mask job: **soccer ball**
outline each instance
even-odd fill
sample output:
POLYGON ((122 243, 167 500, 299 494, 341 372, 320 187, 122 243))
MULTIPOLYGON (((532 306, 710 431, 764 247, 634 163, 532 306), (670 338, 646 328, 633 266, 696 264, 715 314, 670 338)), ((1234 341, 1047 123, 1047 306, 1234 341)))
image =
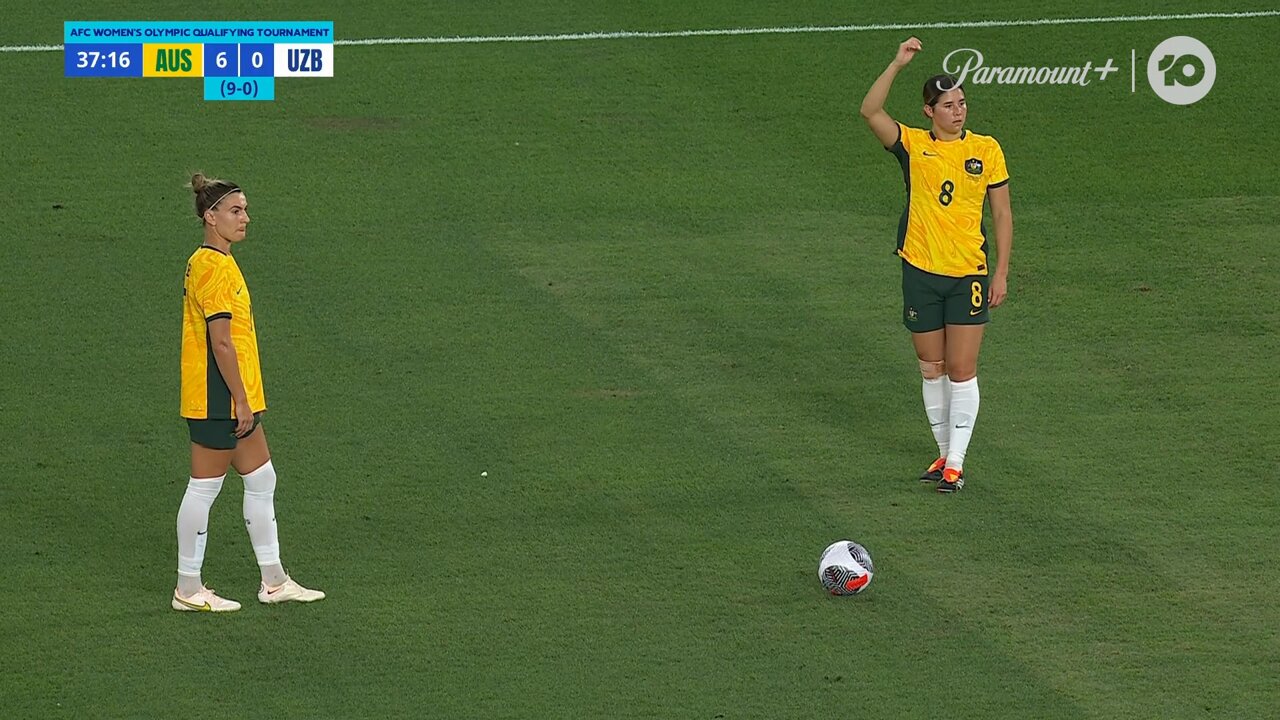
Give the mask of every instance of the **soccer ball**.
POLYGON ((864 547, 852 541, 842 540, 828 546, 821 556, 818 568, 818 576, 824 587, 833 595, 854 595, 863 591, 871 582, 874 572, 871 556, 864 547))

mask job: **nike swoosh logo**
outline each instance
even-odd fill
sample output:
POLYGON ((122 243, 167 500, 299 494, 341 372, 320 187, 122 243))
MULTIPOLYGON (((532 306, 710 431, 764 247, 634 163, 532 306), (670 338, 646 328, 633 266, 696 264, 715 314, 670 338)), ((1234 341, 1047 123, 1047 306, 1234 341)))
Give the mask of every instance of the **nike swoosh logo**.
POLYGON ((982 311, 982 309, 979 309, 975 310, 970 310, 969 312, 969 316, 974 316, 979 315, 982 311))
POLYGON ((237 289, 236 294, 239 295, 244 288, 242 287, 239 289, 237 289))
POLYGON ((194 610, 208 612, 212 610, 211 606, 207 601, 201 605, 194 604, 183 599, 175 594, 173 598, 183 605, 194 610))
POLYGON ((954 425, 955 429, 964 429, 969 428, 972 426, 966 425, 954 425))
POLYGON ((205 531, 198 531, 197 534, 198 536, 202 536, 207 534, 207 530, 205 531))
POLYGON ((936 157, 940 156, 936 153, 932 153, 927 151, 922 151, 922 155, 926 157, 936 157))

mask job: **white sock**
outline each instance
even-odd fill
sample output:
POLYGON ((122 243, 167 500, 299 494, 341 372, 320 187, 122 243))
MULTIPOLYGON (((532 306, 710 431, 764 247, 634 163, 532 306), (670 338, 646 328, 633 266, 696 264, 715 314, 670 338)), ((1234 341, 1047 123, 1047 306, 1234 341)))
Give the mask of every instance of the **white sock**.
POLYGON ((939 457, 948 457, 950 430, 949 410, 950 382, 945 375, 935 379, 923 378, 922 392, 926 413, 939 450, 939 457))
POLYGON ((199 479, 191 477, 177 515, 178 562, 178 593, 186 598, 202 589, 201 571, 207 539, 208 518, 211 507, 219 493, 226 475, 213 478, 199 479))
POLYGON ((260 570, 263 582, 268 586, 275 587, 284 583, 287 578, 280 560, 280 553, 274 508, 274 493, 277 479, 272 462, 268 460, 265 464, 250 473, 243 475, 244 487, 243 514, 246 526, 260 570))
POLYGON ((977 378, 975 377, 963 382, 951 381, 950 424, 950 444, 947 456, 946 467, 961 470, 973 430, 979 407, 979 390, 977 378))

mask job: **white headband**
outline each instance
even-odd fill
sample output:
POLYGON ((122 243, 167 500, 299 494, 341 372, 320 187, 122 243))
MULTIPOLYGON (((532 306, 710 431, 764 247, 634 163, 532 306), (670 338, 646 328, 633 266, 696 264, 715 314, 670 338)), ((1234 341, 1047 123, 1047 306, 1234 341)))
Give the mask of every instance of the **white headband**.
POLYGON ((238 187, 234 187, 209 206, 209 209, 213 209, 216 205, 220 203, 222 199, 233 193, 242 190, 238 187))

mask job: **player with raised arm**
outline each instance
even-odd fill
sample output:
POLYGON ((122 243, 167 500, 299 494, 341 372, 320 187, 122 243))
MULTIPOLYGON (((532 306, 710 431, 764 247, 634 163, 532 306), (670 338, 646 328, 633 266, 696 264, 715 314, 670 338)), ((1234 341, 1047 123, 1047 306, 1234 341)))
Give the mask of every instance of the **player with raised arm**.
POLYGON ((859 112, 881 144, 899 160, 908 198, 898 227, 896 252, 902 261, 903 322, 910 332, 923 378, 922 393, 926 412, 940 454, 921 477, 921 481, 936 482, 939 492, 954 492, 964 487, 963 465, 979 408, 977 361, 990 309, 997 307, 1006 299, 1013 228, 1006 163, 1001 146, 994 138, 965 130, 967 108, 964 90, 951 75, 934 75, 924 83, 923 114, 931 122, 929 131, 897 123, 883 108, 895 77, 923 48, 914 36, 901 43, 895 57, 866 94, 859 112), (987 232, 982 222, 984 202, 989 202, 994 226, 996 252, 992 269, 987 232))

